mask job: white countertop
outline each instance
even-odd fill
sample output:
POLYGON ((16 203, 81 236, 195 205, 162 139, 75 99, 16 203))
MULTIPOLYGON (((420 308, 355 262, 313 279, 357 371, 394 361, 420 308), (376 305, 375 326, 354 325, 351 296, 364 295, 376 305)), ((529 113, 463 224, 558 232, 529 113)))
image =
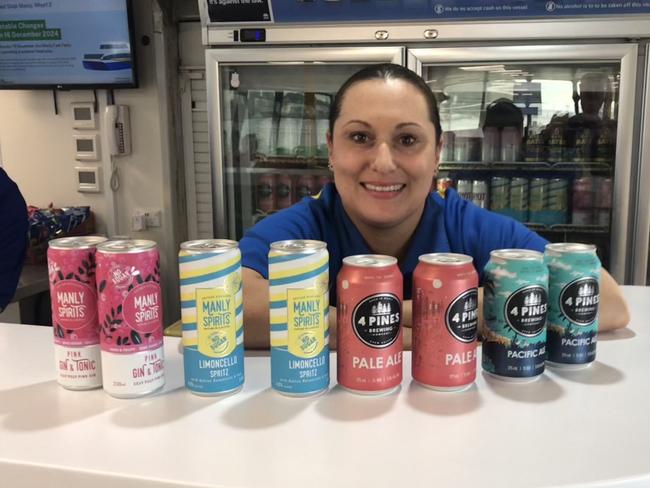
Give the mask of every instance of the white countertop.
MULTIPOLYGON (((464 393, 436 393, 410 383, 410 353, 405 354, 404 380, 400 394, 382 398, 360 397, 334 387, 327 395, 306 399, 284 398, 270 389, 269 357, 247 357, 245 390, 227 398, 197 397, 183 388, 182 358, 178 351, 178 339, 165 338, 167 385, 160 395, 130 400, 113 399, 100 390, 81 392, 67 391, 56 384, 51 328, 0 323, 0 486, 10 488, 34 487, 101 488, 172 486, 265 487, 472 487, 623 486, 639 488, 650 485, 650 287, 623 287, 633 313, 629 329, 601 335, 595 364, 589 370, 568 374, 548 370, 539 381, 526 385, 507 384, 479 375, 476 385, 464 393)), ((335 383, 335 354, 331 357, 332 387, 335 383)))

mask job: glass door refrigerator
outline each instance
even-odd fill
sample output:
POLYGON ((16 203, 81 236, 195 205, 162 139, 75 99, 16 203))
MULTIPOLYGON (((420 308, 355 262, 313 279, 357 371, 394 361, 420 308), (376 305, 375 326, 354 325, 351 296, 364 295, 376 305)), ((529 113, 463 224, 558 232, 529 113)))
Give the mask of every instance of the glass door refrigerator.
POLYGON ((405 64, 405 47, 378 47, 348 47, 217 49, 206 49, 206 67, 210 140, 216 236, 240 239, 246 230, 265 216, 291 205, 305 196, 316 194, 330 178, 326 137, 330 104, 334 94, 345 79, 365 65, 387 62, 405 64))
POLYGON ((624 281, 629 240, 628 217, 630 210, 630 179, 633 166, 633 135, 635 103, 637 44, 597 44, 491 45, 410 49, 407 54, 408 66, 425 78, 439 102, 444 144, 437 184, 439 191, 451 185, 465 198, 493 211, 514 217, 552 242, 582 242, 596 244, 601 262, 620 283, 624 281))

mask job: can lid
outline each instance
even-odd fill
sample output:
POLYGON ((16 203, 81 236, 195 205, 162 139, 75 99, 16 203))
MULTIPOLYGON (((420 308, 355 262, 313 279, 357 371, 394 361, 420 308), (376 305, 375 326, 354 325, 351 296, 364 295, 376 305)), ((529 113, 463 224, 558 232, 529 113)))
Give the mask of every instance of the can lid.
POLYGON ((550 243, 545 246, 545 250, 547 254, 555 255, 559 255, 563 253, 596 253, 596 246, 592 244, 576 243, 550 243))
POLYGON ((314 240, 284 240, 282 241, 278 241, 271 243, 270 247, 272 251, 282 254, 310 254, 326 248, 328 246, 325 242, 314 240))
POLYGON ((490 256, 497 259, 511 261, 509 260, 524 261, 543 261, 543 254, 537 251, 524 249, 504 249, 500 250, 494 250, 490 252, 490 256))
POLYGON ((473 262, 473 258, 467 255, 455 253, 430 253, 419 256, 419 261, 429 264, 442 265, 449 266, 470 264, 473 262))
POLYGON ((183 242, 180 246, 181 250, 189 254, 214 253, 221 253, 238 248, 238 242, 233 240, 223 239, 202 239, 198 240, 194 240, 183 242))
POLYGON ((136 239, 126 239, 124 240, 113 240, 105 242, 97 246, 97 251, 103 253, 115 254, 128 253, 135 253, 150 249, 153 249, 157 247, 156 242, 150 240, 136 239))
POLYGON ((80 236, 76 237, 70 237, 60 238, 49 241, 48 246, 53 249, 88 249, 96 247, 99 244, 109 240, 105 237, 101 236, 80 236))
POLYGON ((393 265, 397 263, 397 259, 393 256, 368 254, 366 255, 355 255, 346 257, 343 259, 343 263, 349 265, 359 267, 384 267, 393 265))

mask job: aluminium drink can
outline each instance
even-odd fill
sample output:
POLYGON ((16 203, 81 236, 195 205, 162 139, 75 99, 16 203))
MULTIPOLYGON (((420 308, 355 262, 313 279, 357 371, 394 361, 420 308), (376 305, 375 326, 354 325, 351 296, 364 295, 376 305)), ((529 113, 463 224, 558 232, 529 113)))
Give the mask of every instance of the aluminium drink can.
POLYGON ((472 190, 471 201, 476 205, 482 208, 487 209, 488 203, 488 186, 487 181, 483 180, 474 180, 472 183, 472 190))
POLYGON ((568 180, 565 178, 553 178, 549 180, 549 193, 548 204, 546 210, 549 216, 551 225, 558 224, 566 224, 568 219, 568 180))
POLYGON ((511 179, 510 186, 510 215, 515 219, 521 222, 528 222, 529 187, 529 181, 527 178, 519 177, 515 177, 511 179))
POLYGON ((291 176, 287 174, 282 174, 277 176, 276 181, 276 205, 277 209, 281 209, 286 208, 292 205, 293 201, 293 180, 291 176))
POLYGON ((440 175, 436 180, 436 188, 438 193, 444 198, 446 194, 447 189, 454 188, 455 183, 454 179, 446 175, 440 175))
POLYGON ((510 185, 510 179, 506 177, 492 177, 490 181, 490 210, 502 214, 509 215, 510 185))
POLYGON ((95 236, 56 238, 50 242, 47 253, 56 366, 58 383, 65 388, 72 390, 84 390, 102 387, 100 348, 100 326, 97 312, 96 269, 95 257, 96 245, 106 241, 105 237, 95 236))
POLYGON ((568 369, 578 369, 587 367, 595 360, 598 328, 599 296, 601 264, 596 252, 596 247, 591 244, 565 243, 546 244, 545 253, 545 261, 549 270, 549 305, 547 339, 548 365, 568 369))
POLYGON ((463 390, 469 387, 476 379, 476 356, 478 320, 478 275, 472 263, 472 257, 461 254, 445 253, 434 253, 420 256, 413 277, 413 328, 412 377, 419 383, 426 387, 444 391, 463 390))
POLYGON ((355 393, 370 395, 389 394, 398 389, 402 381, 402 357, 403 345, 401 325, 403 287, 403 277, 398 267, 396 258, 382 255, 356 255, 343 258, 343 266, 337 277, 337 378, 340 386, 355 393))
POLYGON ((547 211, 549 195, 549 181, 545 178, 533 178, 530 180, 529 195, 529 218, 530 222, 544 224, 548 224, 549 220, 547 215, 547 211))
POLYGON ((269 255, 270 312, 271 372, 272 387, 279 393, 290 396, 308 396, 324 392, 329 386, 329 255, 324 242, 312 240, 286 240, 271 243, 269 255))
POLYGON ((159 253, 155 242, 149 240, 128 239, 109 241, 98 245, 96 257, 97 265, 98 309, 101 326, 101 353, 104 390, 110 395, 119 398, 136 398, 153 392, 164 387, 163 317, 160 276, 159 253))
POLYGON ((270 174, 262 174, 257 177, 256 182, 256 197, 257 209, 266 213, 272 212, 276 206, 276 180, 274 175, 270 174))
POLYGON ((207 239, 183 242, 179 254, 179 265, 184 367, 185 385, 193 393, 200 395, 220 395, 240 390, 244 382, 244 362, 241 254, 236 241, 221 239, 207 239))
POLYGON ((518 249, 493 250, 484 271, 486 279, 484 286, 484 311, 485 329, 482 347, 482 367, 485 372, 502 380, 523 382, 533 380, 543 373, 546 356, 546 326, 548 303, 548 285, 549 275, 542 252, 518 249))
POLYGON ((456 190, 459 196, 464 199, 470 201, 472 200, 472 180, 462 179, 458 179, 456 186, 456 190))

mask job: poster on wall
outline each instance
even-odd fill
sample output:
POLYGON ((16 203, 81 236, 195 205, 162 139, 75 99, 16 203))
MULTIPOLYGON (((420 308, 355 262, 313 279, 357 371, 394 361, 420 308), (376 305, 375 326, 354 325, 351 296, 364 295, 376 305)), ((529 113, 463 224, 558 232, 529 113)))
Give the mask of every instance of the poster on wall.
POLYGON ((130 38, 128 0, 91 0, 23 1, 1 0, 0 5, 0 88, 33 87, 118 86, 133 86, 135 82, 132 48, 130 38))

